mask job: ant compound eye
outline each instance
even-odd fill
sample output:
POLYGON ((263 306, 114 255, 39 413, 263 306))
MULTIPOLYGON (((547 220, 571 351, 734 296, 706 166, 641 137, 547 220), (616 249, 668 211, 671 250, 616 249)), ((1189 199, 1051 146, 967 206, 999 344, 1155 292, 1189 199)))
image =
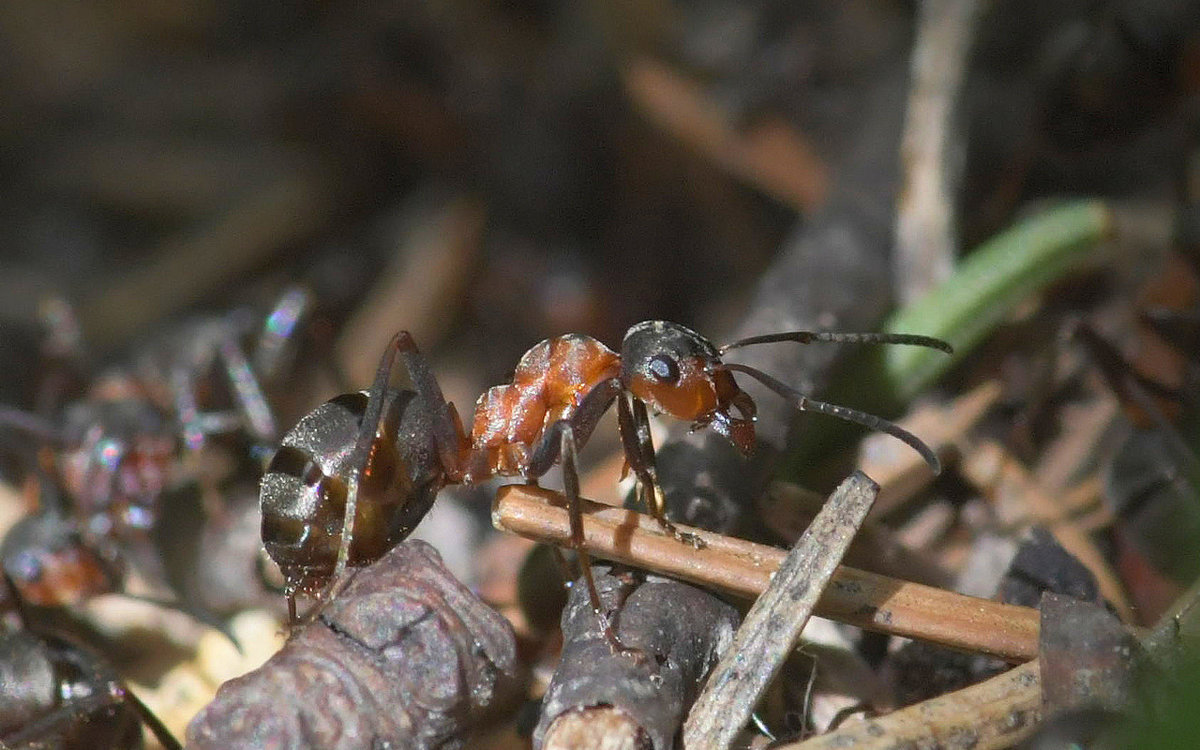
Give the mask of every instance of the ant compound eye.
POLYGON ((42 577, 44 570, 42 563, 33 552, 23 551, 15 556, 8 571, 13 578, 28 584, 37 583, 42 577))
POLYGON ((662 383, 672 384, 678 381, 680 374, 678 365, 674 359, 665 355, 656 355, 649 361, 649 370, 658 381, 662 383))

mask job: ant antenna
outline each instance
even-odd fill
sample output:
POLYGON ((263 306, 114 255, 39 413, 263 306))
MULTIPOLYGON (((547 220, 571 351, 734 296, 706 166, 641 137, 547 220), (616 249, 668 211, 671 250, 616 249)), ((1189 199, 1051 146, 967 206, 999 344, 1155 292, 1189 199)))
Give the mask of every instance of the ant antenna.
POLYGON ((816 342, 890 344, 920 346, 939 350, 952 355, 954 350, 950 344, 938 338, 916 334, 886 333, 856 333, 796 331, 760 335, 741 339, 723 346, 718 351, 722 354, 729 350, 754 344, 783 342, 788 341, 804 344, 816 342))
POLYGON ((880 417, 846 407, 816 400, 790 387, 773 377, 755 368, 735 363, 724 363, 722 366, 729 370, 744 373, 753 378, 786 400, 797 410, 821 413, 864 426, 870 429, 888 434, 902 441, 917 451, 929 465, 935 474, 940 474, 941 468, 939 459, 930 447, 914 435, 895 424, 880 417))

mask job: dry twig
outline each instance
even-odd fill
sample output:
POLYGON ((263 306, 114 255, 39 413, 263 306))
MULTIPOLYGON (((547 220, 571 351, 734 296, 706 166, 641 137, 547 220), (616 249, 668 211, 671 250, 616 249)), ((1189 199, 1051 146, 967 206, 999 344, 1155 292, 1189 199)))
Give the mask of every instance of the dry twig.
MULTIPOLYGON (((960 649, 993 655, 1017 663, 1037 657, 1039 614, 1032 608, 1007 605, 841 566, 816 608, 815 614, 871 630, 925 640, 960 649)), ((632 511, 584 501, 584 546, 593 555, 656 571, 743 597, 757 597, 766 587, 785 556, 785 551, 685 526, 678 527, 702 539, 707 546, 697 550, 663 534, 655 519, 632 511)), ((510 485, 499 488, 492 518, 496 527, 523 536, 567 547, 571 531, 564 497, 551 491, 525 485, 510 485)))
POLYGON ((621 642, 635 653, 614 653, 600 630, 583 585, 575 585, 563 617, 563 655, 543 702, 542 715, 534 739, 546 750, 597 746, 585 738, 603 737, 607 747, 669 748, 702 682, 721 653, 729 648, 739 617, 734 607, 686 583, 629 572, 596 576, 597 587, 621 642))
POLYGON ((955 232, 955 198, 962 171, 962 127, 956 127, 956 110, 976 25, 989 3, 985 0, 924 0, 919 5, 917 36, 912 59, 912 76, 901 154, 904 171, 904 188, 900 191, 897 212, 895 262, 897 295, 903 303, 917 299, 951 274, 958 243, 955 232))
POLYGON ((215 699, 188 725, 187 744, 191 748, 280 747, 360 748, 369 746, 440 747, 465 732, 473 713, 491 701, 499 672, 513 672, 516 658, 513 632, 507 621, 476 598, 445 569, 432 546, 410 539, 361 572, 315 621, 293 636, 263 667, 222 685, 215 699))
POLYGON ((686 748, 729 747, 754 710, 767 686, 794 647, 818 600, 877 496, 879 487, 861 472, 856 472, 838 488, 772 577, 772 582, 754 604, 734 638, 733 644, 711 674, 684 725, 682 742, 686 748))
POLYGON ((877 749, 903 747, 938 748, 971 748, 975 750, 1010 747, 1030 734, 1041 718, 1041 693, 1038 661, 1034 660, 973 686, 899 710, 879 718, 852 721, 832 732, 803 741, 779 746, 779 750, 832 750, 836 748, 877 749))
MULTIPOLYGON (((860 528, 844 558, 845 563, 873 572, 886 572, 890 575, 933 586, 950 586, 955 576, 925 549, 906 546, 892 529, 868 519, 860 528)), ((786 543, 794 543, 809 526, 826 501, 825 497, 790 483, 773 482, 759 502, 759 508, 765 523, 786 543)))

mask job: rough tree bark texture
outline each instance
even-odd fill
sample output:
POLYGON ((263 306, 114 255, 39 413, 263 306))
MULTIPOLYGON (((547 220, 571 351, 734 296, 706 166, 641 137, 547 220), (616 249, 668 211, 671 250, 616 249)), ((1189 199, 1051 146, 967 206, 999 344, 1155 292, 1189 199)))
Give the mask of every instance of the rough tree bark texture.
POLYGON ((613 652, 597 628, 597 620, 582 584, 574 587, 562 620, 564 639, 562 658, 544 700, 541 719, 534 736, 535 746, 566 747, 555 743, 556 725, 566 721, 589 721, 588 712, 600 707, 611 707, 631 720, 631 745, 666 750, 671 747, 687 707, 691 705, 704 678, 724 648, 730 644, 739 619, 736 609, 701 589, 672 580, 630 571, 615 576, 606 572, 596 578, 597 585, 622 644, 642 652, 636 656, 613 652))

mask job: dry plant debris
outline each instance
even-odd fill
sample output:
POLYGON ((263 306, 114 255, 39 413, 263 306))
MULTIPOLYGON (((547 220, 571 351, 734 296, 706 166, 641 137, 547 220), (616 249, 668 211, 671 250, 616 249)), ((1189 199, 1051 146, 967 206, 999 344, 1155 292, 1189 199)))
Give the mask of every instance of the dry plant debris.
POLYGON ((1084 708, 1120 710, 1128 707, 1134 699, 1133 674, 1139 657, 1137 639, 1105 608, 1094 603, 1048 592, 1043 595, 1039 609, 1042 614, 1040 666, 1041 670, 1043 701, 1048 713, 1084 708))
POLYGON ((859 471, 840 486, 772 576, 770 585, 755 601, 728 649, 709 676, 683 727, 684 747, 728 748, 749 720, 768 685, 793 649, 818 600, 875 500, 880 488, 859 471))
POLYGON ((546 750, 579 747, 584 737, 602 737, 618 746, 670 749, 683 717, 720 654, 730 651, 739 616, 732 606, 710 598, 692 585, 626 570, 613 570, 597 577, 596 582, 621 643, 633 653, 614 653, 599 631, 596 619, 581 585, 575 585, 563 615, 563 645, 561 659, 545 695, 534 742, 546 750))
MULTIPOLYGON (((413 328, 461 414, 537 340, 576 331, 613 345, 636 320, 671 319, 727 339, 782 330, 905 330, 952 340, 959 360, 895 351, 879 361, 846 348, 776 346, 732 355, 814 396, 897 419, 935 447, 947 470, 937 479, 889 439, 871 440, 857 454, 882 493, 816 610, 867 630, 827 623, 882 686, 859 712, 893 710, 913 683, 926 685, 918 706, 863 720, 843 718, 831 740, 939 746, 1011 744, 1039 716, 1065 734, 1082 719, 1100 737, 1132 717, 1148 743, 1174 695, 1187 695, 1188 644, 1194 642, 1200 523, 1195 453, 1200 250, 1199 5, 1188 1, 1020 4, 969 0, 886 2, 415 3, 342 5, 305 11, 223 0, 184 5, 55 3, 15 0, 1 5, 0 248, 0 535, 46 508, 11 492, 36 473, 38 450, 104 470, 106 440, 81 452, 54 439, 54 428, 100 393, 144 391, 176 448, 158 464, 130 460, 120 482, 167 478, 155 519, 135 518, 125 498, 70 516, 70 526, 109 559, 129 562, 126 593, 153 596, 192 615, 112 595, 38 613, 41 626, 86 640, 179 733, 217 686, 278 649, 280 600, 258 555, 255 486, 278 435, 234 429, 193 450, 179 429, 194 404, 210 427, 239 422, 233 391, 256 375, 279 428, 334 394, 363 386, 384 340, 413 328), (1111 674, 1069 637, 1072 623, 1113 626, 1114 643, 1128 640, 1098 609, 1034 611, 1042 590, 1063 588, 1096 603, 1090 576, 1126 628, 1156 626, 1143 642, 1158 694, 1137 686, 1134 706, 1046 708, 1031 660, 1041 653, 1047 695, 1084 672, 1111 674), (235 321, 252 370, 239 380, 163 353, 196 345, 196 320, 235 321), (312 303, 298 320, 273 318, 284 356, 272 375, 254 355, 269 304, 293 287, 312 303), (1061 333, 1081 324, 1131 367, 1115 374, 1061 333), (105 537, 105 526, 148 522, 152 545, 105 537), (838 393, 880 366, 885 386, 838 393), (975 687, 960 687, 1005 663, 1025 664, 975 687), (981 599, 1007 568, 1004 604, 981 599), (243 659, 221 635, 198 618, 240 639, 243 659), (956 280, 944 296, 935 283, 948 267, 956 280), (928 302, 902 303, 919 289, 935 289, 928 302)), ((756 598, 784 553, 740 541, 792 541, 853 463, 857 437, 818 417, 797 419, 760 401, 757 452, 746 462, 707 429, 656 435, 659 477, 672 519, 711 530, 709 550, 688 550, 627 510, 591 510, 588 542, 629 564, 704 583, 687 594, 696 611, 721 611, 723 595, 756 598)), ((495 750, 526 748, 561 649, 559 588, 550 553, 522 539, 489 556, 488 489, 437 501, 458 506, 451 522, 425 526, 458 577, 503 611, 518 632, 513 700, 494 699, 478 735, 447 731, 446 741, 495 750)), ((813 682, 803 648, 773 687, 760 726, 789 743, 839 720, 813 719, 838 663, 823 653, 813 682)), ((500 494, 501 516, 533 537, 562 540, 564 514, 543 496, 518 487, 500 494)), ((560 714, 546 742, 578 744, 630 725, 627 713, 596 708, 560 714)), ((610 457, 584 495, 618 502, 621 455, 615 429, 598 427, 586 453, 610 457)), ((1111 681, 1124 689, 1129 663, 1116 660, 1111 681)), ((98 419, 101 437, 132 439, 98 419)), ((365 726, 379 718, 345 711, 345 720, 365 726)), ((688 710, 673 693, 663 715, 688 710)), ((304 661, 290 645, 277 660, 304 661)))
POLYGON ((473 715, 492 701, 499 675, 515 670, 515 646, 510 625, 476 598, 445 570, 436 552, 423 542, 409 540, 353 579, 344 592, 259 669, 223 684, 216 697, 188 726, 189 748, 265 747, 359 748, 374 745, 431 748, 453 743, 468 727, 473 715))
MULTIPOLYGON (((815 614, 880 632, 927 640, 953 647, 994 655, 1016 663, 1037 657, 1038 612, 1033 608, 1008 605, 840 566, 817 607, 815 614)), ((655 519, 636 512, 585 502, 584 547, 596 556, 663 573, 743 597, 758 597, 769 585, 772 577, 786 556, 783 550, 680 525, 681 529, 700 538, 705 546, 697 550, 663 534, 655 519)), ((496 526, 516 534, 569 547, 570 525, 562 496, 548 490, 511 484, 500 489, 492 514, 496 526)))
POLYGON ((841 748, 889 748, 910 746, 966 750, 970 748, 1002 748, 1014 746, 1034 731, 1042 715, 1039 665, 1036 659, 979 684, 905 708, 875 719, 856 719, 831 732, 805 741, 780 745, 788 750, 813 750, 841 748))

